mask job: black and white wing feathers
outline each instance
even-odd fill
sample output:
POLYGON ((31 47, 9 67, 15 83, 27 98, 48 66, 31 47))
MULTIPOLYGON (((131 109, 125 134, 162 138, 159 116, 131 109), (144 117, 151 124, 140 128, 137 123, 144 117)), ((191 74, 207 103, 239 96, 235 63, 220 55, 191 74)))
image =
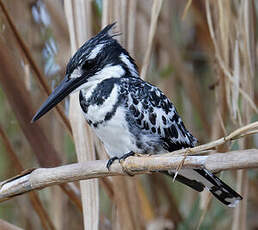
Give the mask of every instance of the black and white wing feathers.
POLYGON ((140 140, 144 134, 146 142, 149 136, 151 140, 156 140, 158 145, 163 147, 163 149, 153 149, 153 151, 157 150, 164 151, 171 151, 194 146, 197 141, 185 127, 182 120, 179 116, 173 103, 156 87, 138 78, 124 78, 121 82, 121 94, 127 94, 126 106, 128 107, 128 116, 129 124, 132 124, 132 132, 136 133, 139 132, 143 135, 138 137, 140 140), (133 130, 136 126, 140 130, 133 130))
MULTIPOLYGON (((143 152, 150 153, 158 153, 164 151, 172 151, 188 147, 192 147, 196 144, 197 139, 191 135, 185 127, 174 106, 164 94, 156 87, 138 78, 130 78, 130 80, 125 78, 121 82, 121 93, 126 99, 124 101, 128 112, 127 117, 128 123, 131 124, 131 131, 137 138, 139 147, 143 152), (162 145, 162 149, 158 147, 162 145)), ((185 169, 179 171, 176 180, 200 192, 205 188, 206 188, 219 200, 230 207, 234 207, 242 198, 241 196, 223 182, 217 177, 205 169, 185 169)), ((173 178, 175 174, 174 170, 162 171, 173 178)))

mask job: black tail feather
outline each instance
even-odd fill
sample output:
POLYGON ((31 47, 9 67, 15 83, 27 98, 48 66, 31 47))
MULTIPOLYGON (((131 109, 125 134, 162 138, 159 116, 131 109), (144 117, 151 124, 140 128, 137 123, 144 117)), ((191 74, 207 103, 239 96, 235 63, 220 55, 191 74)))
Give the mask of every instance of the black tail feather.
POLYGON ((213 186, 207 187, 212 194, 219 200, 226 205, 230 207, 235 207, 239 201, 243 199, 241 195, 240 195, 216 176, 207 170, 205 169, 195 169, 195 171, 208 180, 212 185, 213 186))
MULTIPOLYGON (((189 179, 180 174, 178 174, 175 179, 177 181, 188 186, 198 192, 202 192, 204 190, 205 186, 202 184, 194 180, 189 179)), ((163 171, 161 172, 169 176, 174 178, 175 174, 174 172, 163 171)))
MULTIPOLYGON (((199 192, 203 191, 204 188, 206 188, 220 201, 224 204, 230 207, 235 207, 240 200, 242 200, 242 197, 236 192, 216 176, 207 170, 205 169, 182 169, 184 170, 180 170, 176 178, 175 178, 177 181, 182 183, 186 185, 199 192)), ((165 172, 161 172, 173 177, 174 177, 175 173, 175 171, 169 171, 165 172)))

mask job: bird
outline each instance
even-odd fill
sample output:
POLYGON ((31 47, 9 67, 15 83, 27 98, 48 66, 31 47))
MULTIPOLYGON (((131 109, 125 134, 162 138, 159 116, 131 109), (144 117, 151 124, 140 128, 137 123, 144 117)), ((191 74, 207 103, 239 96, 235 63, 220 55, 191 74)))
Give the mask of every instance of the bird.
MULTIPOLYGON (((118 34, 112 32, 116 23, 112 23, 103 28, 99 33, 84 43, 71 58, 66 67, 65 77, 43 104, 34 116, 31 122, 35 122, 70 94, 79 90, 79 101, 84 116, 87 122, 104 145, 106 151, 110 158, 107 164, 108 170, 116 159, 120 161, 136 153, 143 154, 160 154, 185 148, 189 148, 193 147, 197 144, 197 140, 186 128, 174 105, 159 88, 147 82, 140 78, 138 68, 134 60, 115 38, 118 34)), ((219 201, 230 207, 235 207, 242 197, 235 191, 216 176, 203 167, 202 169, 181 169, 178 173, 173 169, 160 172, 167 175, 199 192, 203 191, 206 187, 219 201)))

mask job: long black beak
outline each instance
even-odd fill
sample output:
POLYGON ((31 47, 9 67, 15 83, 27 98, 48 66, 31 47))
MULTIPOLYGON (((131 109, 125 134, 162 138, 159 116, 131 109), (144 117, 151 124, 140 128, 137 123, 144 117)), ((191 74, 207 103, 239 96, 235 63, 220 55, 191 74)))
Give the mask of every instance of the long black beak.
POLYGON ((69 79, 66 75, 62 82, 58 85, 47 99, 34 116, 31 122, 35 122, 37 120, 45 114, 50 110, 56 105, 60 102, 68 95, 83 83, 83 78, 71 78, 69 79))

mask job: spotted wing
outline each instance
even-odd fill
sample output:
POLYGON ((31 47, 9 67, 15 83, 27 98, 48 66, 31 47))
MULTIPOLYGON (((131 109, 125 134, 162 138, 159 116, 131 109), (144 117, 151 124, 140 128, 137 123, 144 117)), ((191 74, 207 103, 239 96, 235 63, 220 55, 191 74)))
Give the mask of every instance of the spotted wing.
MULTIPOLYGON (((141 131, 143 133, 151 139, 155 140, 155 138, 159 138, 158 144, 162 144, 163 148, 168 151, 172 151, 184 148, 185 147, 190 147, 194 146, 197 141, 187 130, 184 125, 182 120, 179 116, 176 110, 174 105, 170 101, 158 88, 144 81, 139 78, 132 78, 124 82, 123 90, 128 92, 128 97, 127 104, 129 111, 129 119, 131 119, 131 124, 134 123, 141 131)), ((135 130, 135 132, 139 132, 139 130, 135 130)))
MULTIPOLYGON (((162 145, 164 150, 171 151, 187 147, 193 147, 197 141, 186 129, 174 106, 164 94, 157 88, 139 79, 128 79, 124 81, 121 93, 128 100, 125 100, 128 112, 128 122, 131 126, 132 131, 137 138, 142 143, 147 143, 147 146, 151 146, 151 144, 162 145)), ((184 169, 179 171, 176 180, 190 187, 199 192, 206 188, 219 200, 230 207, 234 207, 242 198, 239 194, 206 169, 184 169)), ((173 178, 174 178, 175 172, 173 169, 168 171, 160 171, 173 178)), ((145 151, 151 153, 148 149, 145 151)), ((153 148, 154 154, 155 152, 155 148, 153 148)))

